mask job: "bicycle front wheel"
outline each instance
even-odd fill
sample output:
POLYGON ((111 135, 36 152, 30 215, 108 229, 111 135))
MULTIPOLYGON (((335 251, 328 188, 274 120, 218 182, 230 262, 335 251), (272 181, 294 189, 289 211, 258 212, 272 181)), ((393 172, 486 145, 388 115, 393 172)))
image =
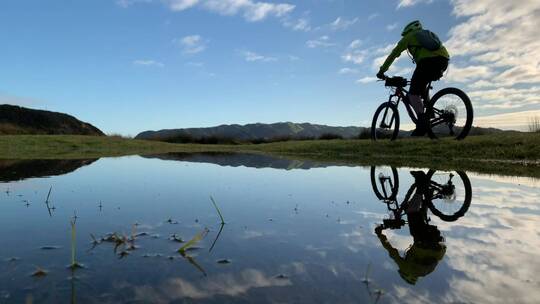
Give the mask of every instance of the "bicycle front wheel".
POLYGON ((383 201, 396 199, 398 193, 399 187, 399 177, 397 169, 395 167, 383 166, 372 166, 370 170, 370 175, 372 187, 374 192, 378 199, 383 201))
POLYGON ((399 123, 400 123, 398 110, 396 106, 391 103, 387 102, 380 105, 376 111, 373 118, 371 129, 371 138, 375 141, 390 140, 390 141, 394 140, 398 137, 399 131, 399 123))
POLYGON ((458 140, 462 140, 468 135, 473 123, 473 108, 469 97, 462 91, 456 88, 445 88, 434 95, 427 109, 427 116, 429 119, 428 135, 433 139, 448 137, 454 138, 458 140))

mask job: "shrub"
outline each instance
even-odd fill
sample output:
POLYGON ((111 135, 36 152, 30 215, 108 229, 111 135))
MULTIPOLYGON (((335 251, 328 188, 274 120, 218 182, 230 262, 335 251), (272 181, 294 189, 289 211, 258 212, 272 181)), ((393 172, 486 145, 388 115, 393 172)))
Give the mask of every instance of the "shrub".
POLYGON ((529 131, 532 132, 539 133, 540 131, 540 117, 536 116, 529 119, 529 131))
POLYGON ((328 133, 324 133, 318 138, 321 140, 328 140, 343 139, 343 136, 338 134, 328 133))
POLYGON ((364 128, 361 132, 358 137, 360 139, 371 139, 371 129, 369 128, 364 128))

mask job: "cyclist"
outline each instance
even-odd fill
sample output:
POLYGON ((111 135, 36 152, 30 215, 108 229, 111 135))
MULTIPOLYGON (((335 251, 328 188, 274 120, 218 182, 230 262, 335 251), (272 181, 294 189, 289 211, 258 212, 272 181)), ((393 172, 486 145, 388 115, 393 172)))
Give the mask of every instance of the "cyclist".
POLYGON ((428 30, 424 30, 419 20, 417 20, 408 24, 403 30, 401 39, 382 65, 376 76, 380 79, 386 79, 385 73, 390 67, 396 58, 400 56, 403 51, 408 50, 409 54, 417 65, 412 77, 409 93, 407 97, 417 116, 418 120, 416 128, 411 135, 414 136, 422 136, 426 134, 427 122, 424 112, 424 107, 422 99, 427 92, 427 87, 429 82, 439 80, 448 67, 448 63, 450 57, 446 49, 435 34, 428 30))
POLYGON ((398 271, 401 277, 408 283, 415 285, 419 277, 424 277, 433 272, 438 264, 444 256, 446 251, 446 246, 440 232, 437 227, 428 223, 427 216, 427 212, 430 194, 429 193, 429 180, 425 173, 421 171, 411 171, 411 175, 415 178, 415 183, 410 187, 417 189, 412 197, 406 198, 405 207, 409 227, 409 231, 414 240, 412 245, 408 248, 403 258, 397 249, 393 247, 382 231, 388 228, 395 229, 400 227, 406 223, 402 219, 385 220, 385 224, 376 227, 375 232, 379 239, 383 247, 387 250, 389 255, 399 267, 398 271))

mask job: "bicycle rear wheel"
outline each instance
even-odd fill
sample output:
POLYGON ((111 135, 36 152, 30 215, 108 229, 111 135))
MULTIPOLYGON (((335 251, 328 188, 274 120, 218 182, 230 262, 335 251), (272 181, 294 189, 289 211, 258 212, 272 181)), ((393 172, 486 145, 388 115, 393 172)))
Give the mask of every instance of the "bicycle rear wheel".
POLYGON ((462 91, 456 88, 445 88, 434 95, 429 106, 427 108, 427 116, 429 119, 428 135, 433 139, 448 137, 452 137, 458 140, 462 140, 468 135, 473 123, 473 108, 469 97, 462 91))
POLYGON ((371 136, 372 140, 377 141, 387 140, 391 141, 396 139, 398 137, 400 120, 399 119, 399 113, 397 107, 391 103, 387 102, 380 105, 376 111, 373 118, 371 129, 371 136))
POLYGON ((472 189, 470 181, 466 173, 462 171, 455 171, 451 172, 430 170, 427 175, 430 181, 430 189, 434 189, 433 197, 430 202, 429 207, 432 213, 444 221, 451 222, 455 221, 465 215, 470 206, 472 198, 472 189))

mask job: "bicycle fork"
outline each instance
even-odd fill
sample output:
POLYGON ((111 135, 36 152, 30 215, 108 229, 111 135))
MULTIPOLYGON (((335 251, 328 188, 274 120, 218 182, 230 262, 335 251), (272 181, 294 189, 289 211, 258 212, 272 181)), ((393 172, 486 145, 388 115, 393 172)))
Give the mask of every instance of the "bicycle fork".
POLYGON ((388 113, 388 111, 390 108, 391 107, 386 107, 383 115, 382 120, 379 127, 384 129, 389 128, 393 125, 395 117, 395 115, 392 110, 392 114, 393 113, 390 121, 389 124, 386 124, 387 117, 388 113))

